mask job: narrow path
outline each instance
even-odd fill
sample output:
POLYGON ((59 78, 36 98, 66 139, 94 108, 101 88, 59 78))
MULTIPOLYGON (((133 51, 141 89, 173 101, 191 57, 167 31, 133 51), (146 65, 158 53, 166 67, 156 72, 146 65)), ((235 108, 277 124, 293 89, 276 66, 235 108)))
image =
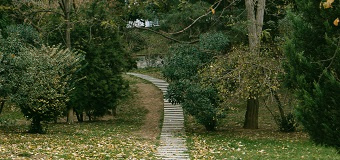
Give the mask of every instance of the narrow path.
MULTIPOLYGON (((189 159, 189 156, 186 144, 185 132, 184 127, 184 119, 183 110, 180 105, 173 105, 163 98, 164 102, 164 118, 163 125, 160 137, 160 145, 157 149, 156 156, 162 159, 170 160, 174 159, 178 160, 189 159)), ((169 85, 166 81, 141 74, 135 73, 126 73, 131 75, 147 80, 151 82, 159 88, 163 93, 163 95, 167 93, 167 86, 169 85)))

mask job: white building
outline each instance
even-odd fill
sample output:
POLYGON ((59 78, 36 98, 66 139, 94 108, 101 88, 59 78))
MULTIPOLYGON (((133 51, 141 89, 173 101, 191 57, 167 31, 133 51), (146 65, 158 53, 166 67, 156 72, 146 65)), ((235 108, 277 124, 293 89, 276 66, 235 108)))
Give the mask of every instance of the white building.
POLYGON ((157 19, 153 21, 146 20, 140 19, 138 19, 134 21, 128 21, 127 28, 140 27, 151 27, 160 26, 159 23, 159 21, 157 19))

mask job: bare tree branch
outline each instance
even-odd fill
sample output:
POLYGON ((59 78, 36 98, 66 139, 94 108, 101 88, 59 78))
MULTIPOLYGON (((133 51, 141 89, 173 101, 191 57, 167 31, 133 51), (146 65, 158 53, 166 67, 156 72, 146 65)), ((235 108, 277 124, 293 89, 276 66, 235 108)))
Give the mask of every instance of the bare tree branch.
POLYGON ((59 2, 58 0, 58 3, 60 7, 66 16, 65 9, 65 5, 64 0, 60 0, 59 2))
MULTIPOLYGON (((325 60, 321 60, 321 62, 331 61, 328 66, 323 70, 326 71, 332 66, 332 65, 338 53, 339 51, 340 53, 340 47, 339 49, 340 44, 340 40, 338 40, 337 48, 336 49, 334 55, 330 58, 325 60)), ((322 73, 319 77, 318 83, 319 83, 325 72, 322 72, 322 73)))
POLYGON ((36 10, 38 11, 33 11, 28 14, 25 15, 31 15, 37 13, 44 13, 42 12, 51 13, 57 14, 63 17, 66 17, 64 15, 58 12, 51 10, 36 10))
MULTIPOLYGON (((163 37, 178 43, 187 44, 193 44, 199 42, 199 40, 195 40, 191 42, 180 41, 180 40, 174 38, 169 36, 170 35, 176 35, 184 32, 190 28, 202 18, 210 14, 212 11, 210 8, 209 11, 206 13, 195 19, 193 19, 193 22, 189 25, 183 29, 179 31, 170 33, 162 31, 161 32, 147 28, 141 27, 135 27, 136 29, 145 30, 155 33, 162 36, 163 37)), ((229 5, 224 8, 223 8, 222 12, 219 17, 220 18, 225 10, 226 9, 233 5, 235 3, 241 1, 239 0, 234 0, 234 1, 229 4, 229 5)), ((224 0, 219 0, 213 4, 211 8, 213 9, 217 9, 217 8, 221 3, 224 0)))
POLYGON ((235 1, 231 2, 228 6, 224 7, 219 17, 217 18, 221 18, 226 9, 229 8, 229 7, 237 2, 240 2, 240 0, 233 0, 235 1))
MULTIPOLYGON (((234 4, 238 2, 241 2, 241 0, 235 0, 232 2, 227 6, 222 9, 221 13, 218 17, 216 21, 211 25, 214 26, 217 24, 215 23, 221 22, 217 20, 220 19, 223 15, 226 9, 230 7, 234 4)), ((235 17, 237 18, 243 14, 245 10, 245 8, 240 14, 235 17)))
MULTIPOLYGON (((40 32, 41 31, 43 30, 40 28, 40 27, 33 23, 31 19, 27 18, 25 18, 24 21, 25 22, 29 21, 27 22, 34 27, 34 28, 40 32)), ((19 9, 17 9, 17 12, 24 17, 26 16, 24 16, 25 14, 19 9)))
MULTIPOLYGON (((171 33, 167 33, 167 34, 174 35, 182 33, 193 26, 197 21, 206 16, 210 14, 211 13, 213 12, 210 10, 208 12, 195 19, 192 23, 183 29, 179 31, 171 33)), ((215 2, 212 6, 217 5, 212 9, 215 9, 219 6, 222 1, 223 0, 218 0, 220 1, 215 2)))

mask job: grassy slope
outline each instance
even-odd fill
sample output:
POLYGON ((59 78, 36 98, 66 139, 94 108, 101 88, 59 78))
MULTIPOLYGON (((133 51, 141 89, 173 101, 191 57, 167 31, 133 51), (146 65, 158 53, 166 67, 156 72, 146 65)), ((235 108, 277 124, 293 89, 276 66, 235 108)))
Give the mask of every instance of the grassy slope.
MULTIPOLYGON (((0 127, 0 159, 42 159, 49 159, 47 158, 58 159, 64 158, 67 159, 83 159, 87 158, 94 159, 112 159, 123 158, 121 159, 134 158, 139 159, 144 158, 153 159, 157 141, 143 138, 135 134, 143 124, 143 120, 147 112, 145 109, 139 107, 138 102, 136 104, 134 97, 129 97, 118 109, 118 114, 116 118, 106 121, 76 123, 73 125, 66 125, 65 123, 49 124, 47 134, 29 134, 25 133, 27 127, 27 123, 22 123, 22 125, 10 125, 0 127)), ((141 82, 140 80, 134 79, 129 79, 133 81, 132 86, 132 92, 137 92, 137 91, 133 84, 141 82)), ((3 114, 10 118, 11 111, 3 114)), ((18 117, 16 112, 12 112, 14 117, 18 117)))

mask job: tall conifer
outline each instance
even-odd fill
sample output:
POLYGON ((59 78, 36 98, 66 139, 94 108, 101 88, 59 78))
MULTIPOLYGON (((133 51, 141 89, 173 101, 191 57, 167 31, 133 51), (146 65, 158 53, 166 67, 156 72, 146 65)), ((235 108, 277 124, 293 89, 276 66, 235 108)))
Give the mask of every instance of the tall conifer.
POLYGON ((287 86, 294 90, 300 102, 296 109, 298 117, 313 141, 319 144, 323 144, 340 148, 340 70, 340 27, 334 22, 340 15, 340 2, 338 1, 325 0, 320 2, 319 0, 300 0, 295 2, 297 3, 297 13, 287 15, 292 23, 293 32, 290 35, 285 47, 285 52, 287 59, 285 66, 286 73, 286 82, 287 86))

